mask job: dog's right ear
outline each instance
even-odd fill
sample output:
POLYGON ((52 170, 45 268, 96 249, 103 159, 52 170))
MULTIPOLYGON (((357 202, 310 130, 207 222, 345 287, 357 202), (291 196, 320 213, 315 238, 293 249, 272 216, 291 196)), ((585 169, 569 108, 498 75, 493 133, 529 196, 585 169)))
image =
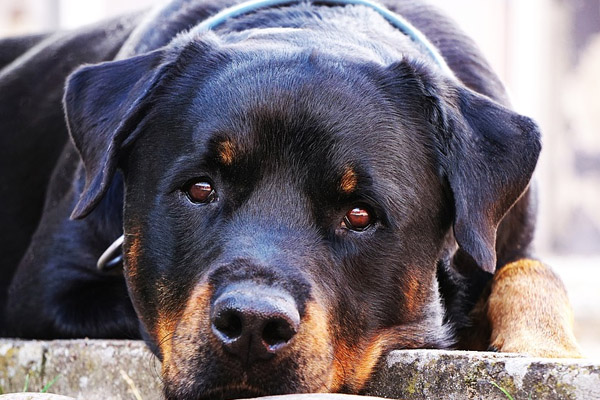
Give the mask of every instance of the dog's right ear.
POLYGON ((528 188, 541 148, 539 129, 533 121, 483 95, 469 89, 460 82, 437 73, 425 63, 407 59, 391 65, 393 84, 386 83, 387 91, 394 90, 394 97, 402 98, 428 122, 440 178, 447 185, 452 197, 454 209, 453 234, 460 248, 475 264, 488 273, 493 273, 496 268, 496 240, 497 228, 506 214, 528 188))
POLYGON ((73 142, 79 153, 85 169, 85 185, 78 202, 71 215, 71 219, 80 219, 89 214, 100 201, 108 188, 117 167, 120 150, 125 143, 133 140, 136 134, 136 128, 145 116, 149 105, 148 98, 160 81, 167 67, 163 55, 163 51, 160 50, 127 59, 81 67, 68 77, 63 101, 68 129, 73 142))

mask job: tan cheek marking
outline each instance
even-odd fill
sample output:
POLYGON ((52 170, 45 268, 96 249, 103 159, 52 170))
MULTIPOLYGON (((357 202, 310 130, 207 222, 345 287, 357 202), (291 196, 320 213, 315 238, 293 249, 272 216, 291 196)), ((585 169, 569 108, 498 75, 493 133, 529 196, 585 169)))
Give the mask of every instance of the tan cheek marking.
POLYGON ((373 371, 379 360, 390 339, 387 334, 383 334, 374 337, 363 352, 359 361, 355 368, 354 376, 351 382, 351 387, 356 391, 361 390, 365 385, 373 373, 373 371))
POLYGON ((181 324, 184 330, 188 328, 192 329, 191 333, 195 332, 201 326, 209 326, 209 324, 197 325, 201 321, 206 322, 209 317, 210 301, 213 291, 212 285, 205 283, 203 284, 199 284, 193 289, 181 318, 181 324))
POLYGON ((138 260, 140 256, 141 252, 141 241, 138 229, 133 229, 131 233, 126 233, 126 241, 131 243, 130 244, 127 249, 125 256, 125 263, 126 271, 129 277, 133 278, 137 275, 138 267, 138 260))
MULTIPOLYGON (((302 376, 306 387, 311 388, 311 391, 329 391, 332 384, 333 376, 331 366, 332 349, 331 346, 331 337, 329 319, 325 310, 320 305, 313 301, 307 304, 304 317, 298 333, 295 339, 298 349, 290 349, 291 352, 298 351, 300 358, 307 360, 306 365, 299 371, 302 376)), ((282 354, 283 357, 289 356, 294 357, 294 354, 282 354)))
POLYGON ((323 309, 312 302, 307 305, 305 319, 301 325, 298 335, 302 336, 306 335, 309 339, 306 347, 313 349, 322 349, 326 347, 328 342, 327 337, 328 339, 330 335, 328 331, 328 319, 323 309))
POLYGON ((175 317, 164 312, 160 312, 157 321, 155 332, 155 336, 157 339, 162 356, 162 362, 163 372, 167 365, 170 365, 172 357, 172 338, 176 324, 176 319, 175 317))
POLYGON ((349 194, 353 192, 356 188, 358 183, 358 179, 356 173, 352 167, 346 167, 340 183, 340 187, 343 193, 349 194))
POLYGON ((212 286, 205 284, 195 286, 190 295, 183 312, 178 314, 159 314, 159 322, 157 326, 157 334, 160 339, 159 346, 163 355, 162 372, 164 378, 173 380, 178 376, 185 375, 186 362, 196 356, 197 350, 195 346, 190 347, 188 342, 199 343, 199 337, 210 337, 210 324, 208 324, 210 299, 212 295, 212 286))
POLYGON ((224 140, 226 141, 221 142, 219 146, 219 155, 221 160, 223 164, 228 166, 233 164, 234 159, 236 154, 235 147, 232 141, 228 140, 224 140))
POLYGON ((335 350, 333 370, 332 392, 338 392, 345 382, 350 371, 351 366, 353 362, 353 354, 349 344, 342 340, 337 345, 335 350))
POLYGON ((504 266, 494 277, 487 305, 487 316, 491 325, 491 334, 490 343, 501 351, 527 353, 533 356, 550 357, 582 357, 573 333, 573 313, 563 284, 550 268, 537 260, 523 259, 504 266))
POLYGON ((416 278, 410 278, 405 288, 404 295, 405 301, 404 308, 403 312, 407 315, 409 320, 412 320, 411 316, 414 316, 416 311, 419 306, 421 302, 421 286, 416 278))
MULTIPOLYGON (((170 363, 171 355, 171 339, 176 325, 177 317, 164 311, 159 310, 154 331, 154 337, 160 349, 163 359, 163 366, 170 363)), ((131 241, 126 254, 126 272, 130 279, 135 280, 138 272, 138 261, 141 251, 141 241, 138 229, 131 229, 132 233, 126 233, 127 241, 131 241)))
POLYGON ((390 344, 394 343, 395 335, 393 332, 385 332, 373 336, 370 340, 362 341, 356 348, 352 348, 348 343, 342 341, 337 346, 334 365, 334 381, 332 387, 334 392, 339 390, 344 386, 352 392, 358 392, 363 388, 370 378, 374 369, 383 353, 390 344))

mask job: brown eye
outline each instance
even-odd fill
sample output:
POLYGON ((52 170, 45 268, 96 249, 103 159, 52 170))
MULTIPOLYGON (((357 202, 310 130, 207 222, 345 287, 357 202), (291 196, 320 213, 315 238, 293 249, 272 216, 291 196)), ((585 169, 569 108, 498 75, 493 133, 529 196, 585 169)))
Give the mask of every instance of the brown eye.
POLYGON ((363 231, 370 227, 372 223, 372 218, 368 210, 364 208, 360 207, 355 207, 347 212, 343 219, 343 223, 347 229, 358 231, 363 231))
POLYGON ((185 191, 188 197, 192 202, 197 203, 210 203, 216 199, 216 194, 214 190, 212 185, 208 182, 204 181, 195 182, 188 185, 185 191))

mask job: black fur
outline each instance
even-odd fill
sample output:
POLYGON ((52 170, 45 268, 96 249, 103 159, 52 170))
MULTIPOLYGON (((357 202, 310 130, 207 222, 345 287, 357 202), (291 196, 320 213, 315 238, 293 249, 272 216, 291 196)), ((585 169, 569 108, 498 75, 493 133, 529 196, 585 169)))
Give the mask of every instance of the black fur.
POLYGON ((359 357, 366 343, 384 332, 393 338, 385 347, 450 347, 468 332, 468 314, 492 273, 505 262, 528 255, 533 227, 533 203, 528 185, 540 150, 538 129, 532 121, 509 110, 504 90, 471 41, 439 12, 416 1, 384 2, 421 29, 440 50, 458 79, 443 75, 418 46, 368 8, 301 5, 263 10, 228 22, 216 31, 197 35, 184 32, 223 6, 212 1, 177 1, 143 18, 133 16, 99 29, 72 33, 69 40, 53 36, 0 70, 0 126, 6 154, 2 171, 15 171, 2 177, 3 212, 13 212, 1 243, 7 261, 3 263, 0 289, 5 312, 2 334, 26 337, 144 337, 160 358, 179 357, 177 373, 165 372, 167 398, 194 398, 320 390, 358 391, 363 386, 346 377, 337 387, 311 378, 312 374, 323 377, 333 368, 341 342, 359 357), (257 369, 239 364, 215 344, 205 322, 209 311, 187 309, 200 287, 209 287, 211 304, 231 285, 250 281, 290 293, 304 322, 320 309, 329 317, 327 352, 317 354, 303 348, 300 337, 287 354, 257 369), (94 261, 125 229, 125 274, 97 272, 94 261), (192 204, 184 189, 198 178, 216 187, 216 200, 208 204, 192 204), (341 224, 348 209, 359 206, 373 215, 372 227, 360 233, 341 224), (33 74, 54 58, 48 52, 64 57, 64 66, 48 68, 46 86, 32 85, 33 74), (178 321, 171 337, 158 337, 165 314, 178 321), (341 179, 350 168, 356 188, 340 190, 341 179), (223 161, 222 143, 234 143, 231 160, 223 161), (162 341, 170 340, 178 354, 166 356, 162 341), (58 101, 66 78, 64 104, 66 124, 58 101), (81 67, 67 77, 75 65, 102 62, 81 67), (189 328, 190 318, 198 323, 198 329, 189 328), (65 144, 67 129, 73 140, 65 144))

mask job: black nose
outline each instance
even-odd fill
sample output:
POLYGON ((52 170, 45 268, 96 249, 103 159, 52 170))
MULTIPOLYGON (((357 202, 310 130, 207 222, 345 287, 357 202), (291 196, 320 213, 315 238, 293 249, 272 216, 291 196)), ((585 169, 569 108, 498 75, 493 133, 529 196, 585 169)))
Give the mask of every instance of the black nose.
POLYGON ((228 287, 215 299, 211 312, 212 330, 227 351, 238 358, 246 365, 252 364, 258 360, 268 360, 287 346, 298 330, 300 322, 300 317, 294 299, 284 291, 279 289, 250 283, 237 283, 228 287))

